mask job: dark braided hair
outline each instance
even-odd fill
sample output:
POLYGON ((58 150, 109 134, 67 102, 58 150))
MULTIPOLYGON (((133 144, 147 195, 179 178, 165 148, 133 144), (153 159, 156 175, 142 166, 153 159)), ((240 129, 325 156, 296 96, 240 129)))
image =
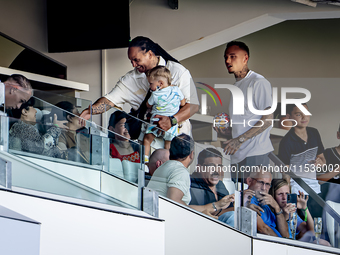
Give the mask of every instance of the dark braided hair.
POLYGON ((169 61, 180 63, 177 59, 174 58, 169 54, 160 46, 156 43, 155 43, 150 39, 146 37, 140 36, 136 36, 129 44, 129 48, 132 47, 139 47, 142 51, 146 51, 147 53, 150 49, 156 56, 161 56, 166 62, 169 61))

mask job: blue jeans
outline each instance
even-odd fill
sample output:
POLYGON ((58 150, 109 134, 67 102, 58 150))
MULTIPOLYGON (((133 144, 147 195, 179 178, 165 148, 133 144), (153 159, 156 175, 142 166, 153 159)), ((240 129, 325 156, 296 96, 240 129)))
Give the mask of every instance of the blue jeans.
POLYGON ((234 227, 234 211, 228 211, 230 212, 226 212, 220 216, 219 216, 218 220, 222 221, 223 222, 232 227, 234 227))

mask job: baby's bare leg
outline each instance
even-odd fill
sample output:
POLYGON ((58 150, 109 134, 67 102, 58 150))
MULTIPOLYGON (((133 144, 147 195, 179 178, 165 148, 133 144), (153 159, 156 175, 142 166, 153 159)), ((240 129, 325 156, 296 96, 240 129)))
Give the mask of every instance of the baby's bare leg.
POLYGON ((171 141, 164 141, 164 148, 166 149, 170 149, 171 141))
POLYGON ((151 144, 155 137, 156 136, 151 133, 147 134, 145 134, 143 141, 145 156, 149 156, 151 148, 151 144))

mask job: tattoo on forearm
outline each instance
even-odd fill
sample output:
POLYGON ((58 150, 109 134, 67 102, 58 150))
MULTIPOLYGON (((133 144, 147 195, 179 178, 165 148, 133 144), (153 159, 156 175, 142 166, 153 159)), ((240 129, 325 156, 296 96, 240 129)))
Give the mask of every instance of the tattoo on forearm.
POLYGON ((100 98, 92 105, 92 114, 100 114, 105 112, 106 111, 107 111, 115 106, 112 102, 104 97, 100 98))
POLYGON ((264 116, 250 129, 242 135, 246 140, 250 139, 258 135, 268 128, 271 124, 271 122, 269 121, 265 121, 268 119, 272 119, 273 115, 271 113, 270 115, 264 116))
POLYGON ((97 114, 104 113, 106 111, 107 111, 112 108, 112 106, 108 104, 104 103, 99 103, 99 104, 95 106, 94 104, 92 107, 92 112, 93 114, 97 114))

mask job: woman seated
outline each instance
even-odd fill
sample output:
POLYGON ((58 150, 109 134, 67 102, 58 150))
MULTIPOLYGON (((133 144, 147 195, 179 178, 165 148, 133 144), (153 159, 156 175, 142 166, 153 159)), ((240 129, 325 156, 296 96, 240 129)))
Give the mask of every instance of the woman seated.
POLYGON ((67 101, 61 101, 55 105, 56 107, 52 109, 51 113, 52 115, 56 114, 60 120, 64 120, 68 129, 62 130, 59 139, 58 146, 60 150, 64 152, 63 158, 70 160, 90 164, 90 141, 89 136, 87 131, 84 127, 86 121, 80 121, 79 116, 80 115, 78 109, 71 103, 67 101))
POLYGON ((23 103, 19 109, 13 109, 10 116, 19 120, 13 124, 9 132, 9 148, 12 149, 44 155, 52 157, 60 157, 61 153, 57 147, 57 142, 61 132, 60 128, 58 128, 58 125, 62 126, 64 123, 57 120, 57 116, 53 116, 53 123, 54 125, 50 127, 44 135, 40 134, 36 125, 36 111, 33 107, 35 101, 32 96, 26 103, 23 103))
MULTIPOLYGON (((297 195, 297 204, 288 203, 288 195, 290 195, 290 188, 288 183, 286 179, 273 179, 271 188, 270 188, 269 192, 280 206, 287 221, 288 222, 292 213, 297 212, 298 214, 297 218, 296 237, 297 240, 316 243, 314 229, 314 225, 313 218, 309 211, 307 206, 308 196, 305 196, 304 193, 299 191, 299 195, 297 195)), ((319 243, 323 245, 330 246, 330 244, 326 240, 320 239, 319 243)), ((288 229, 290 233, 290 238, 292 238, 289 223, 288 225, 288 229)))
POLYGON ((110 117, 108 129, 113 132, 109 132, 109 138, 111 138, 110 145, 110 154, 112 158, 118 158, 122 161, 123 160, 127 160, 133 162, 140 163, 140 156, 139 151, 140 145, 130 142, 130 135, 126 126, 126 123, 128 115, 125 113, 118 110, 112 113, 110 117))

